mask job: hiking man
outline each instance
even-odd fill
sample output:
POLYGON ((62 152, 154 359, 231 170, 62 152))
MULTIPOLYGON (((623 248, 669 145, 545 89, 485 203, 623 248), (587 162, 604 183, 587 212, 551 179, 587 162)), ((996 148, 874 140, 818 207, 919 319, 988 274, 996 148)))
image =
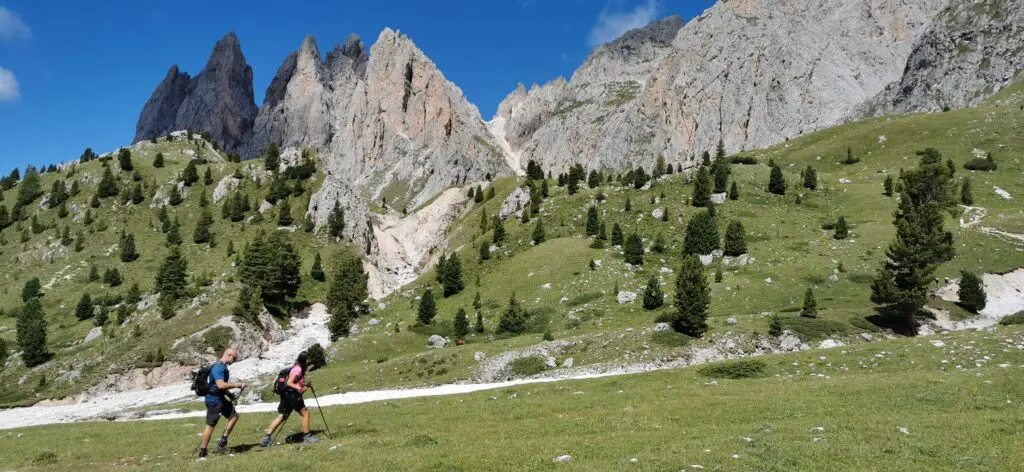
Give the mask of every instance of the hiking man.
MULTIPOLYGON (((305 392, 312 384, 306 382, 304 376, 307 370, 307 353, 304 351, 299 354, 295 363, 284 377, 284 381, 280 393, 280 402, 277 410, 279 414, 272 422, 259 442, 262 447, 269 447, 272 441, 272 435, 287 419, 293 411, 299 413, 302 418, 303 444, 319 443, 320 439, 310 433, 310 413, 302 397, 305 392)), ((282 382, 279 378, 277 382, 282 382)))
POLYGON ((206 411, 206 425, 203 431, 199 454, 199 458, 207 458, 207 449, 215 428, 221 416, 228 418, 227 426, 218 442, 216 452, 226 454, 228 438, 238 419, 238 415, 235 410, 232 401, 237 397, 228 391, 232 389, 245 390, 247 383, 229 383, 230 378, 227 366, 238 360, 239 356, 237 350, 233 348, 228 348, 217 362, 210 369, 209 380, 209 392, 205 397, 206 411))

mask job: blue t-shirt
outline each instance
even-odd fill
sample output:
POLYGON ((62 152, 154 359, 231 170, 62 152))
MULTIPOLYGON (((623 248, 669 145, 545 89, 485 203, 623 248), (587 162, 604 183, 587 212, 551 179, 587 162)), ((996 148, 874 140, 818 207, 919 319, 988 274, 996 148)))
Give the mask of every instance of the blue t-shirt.
POLYGON ((221 362, 216 362, 211 368, 209 382, 210 387, 209 392, 205 397, 205 403, 208 405, 217 405, 221 403, 224 397, 227 392, 221 392, 217 387, 216 381, 220 380, 224 382, 229 382, 229 372, 226 365, 221 362))

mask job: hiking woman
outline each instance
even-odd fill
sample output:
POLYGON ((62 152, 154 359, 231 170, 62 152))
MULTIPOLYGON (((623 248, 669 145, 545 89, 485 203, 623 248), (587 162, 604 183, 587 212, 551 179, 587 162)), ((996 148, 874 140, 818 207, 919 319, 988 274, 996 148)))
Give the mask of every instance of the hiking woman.
POLYGON ((280 394, 280 402, 277 410, 279 414, 272 422, 261 439, 260 444, 264 447, 269 447, 271 443, 273 434, 287 419, 293 411, 299 413, 302 418, 303 444, 319 443, 320 439, 310 433, 310 413, 303 400, 302 396, 311 383, 307 383, 304 377, 307 370, 307 354, 304 350, 299 355, 295 363, 287 372, 283 371, 277 380, 275 390, 280 394))

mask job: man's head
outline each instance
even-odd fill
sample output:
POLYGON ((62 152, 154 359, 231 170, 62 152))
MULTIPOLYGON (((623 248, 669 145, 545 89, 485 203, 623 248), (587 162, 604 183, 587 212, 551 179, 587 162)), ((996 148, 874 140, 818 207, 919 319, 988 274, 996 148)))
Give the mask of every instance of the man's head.
POLYGON ((239 356, 238 351, 233 348, 227 348, 224 352, 221 358, 221 362, 225 364, 231 364, 238 360, 239 356))

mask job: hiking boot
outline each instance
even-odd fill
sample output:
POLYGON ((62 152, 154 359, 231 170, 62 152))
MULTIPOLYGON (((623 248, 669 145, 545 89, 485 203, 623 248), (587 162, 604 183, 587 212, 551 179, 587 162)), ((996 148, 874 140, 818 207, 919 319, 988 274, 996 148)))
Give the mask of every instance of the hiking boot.
POLYGON ((203 448, 200 448, 198 456, 198 460, 204 460, 206 459, 208 454, 207 449, 203 448))
POLYGON ((272 436, 268 434, 265 434, 260 440, 260 446, 265 448, 271 446, 272 436))
POLYGON ((320 442, 321 440, 317 437, 311 434, 306 434, 303 439, 303 444, 312 444, 320 442))
POLYGON ((217 444, 216 451, 218 453, 227 453, 228 451, 227 442, 227 438, 225 437, 221 437, 217 444))

